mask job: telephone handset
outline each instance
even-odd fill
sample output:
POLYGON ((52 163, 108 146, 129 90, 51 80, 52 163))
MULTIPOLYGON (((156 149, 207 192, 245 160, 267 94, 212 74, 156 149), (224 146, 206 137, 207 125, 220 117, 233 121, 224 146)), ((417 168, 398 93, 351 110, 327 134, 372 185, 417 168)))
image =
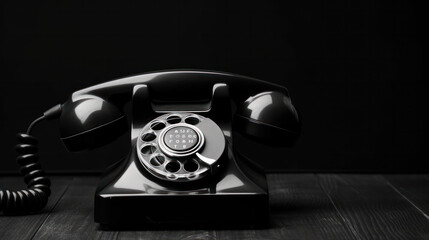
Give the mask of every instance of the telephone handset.
POLYGON ((28 189, 18 191, 0 190, 0 210, 7 214, 36 212, 45 206, 50 192, 50 183, 37 161, 37 141, 30 133, 34 125, 41 120, 60 118, 60 137, 68 151, 78 151, 96 148, 114 140, 131 128, 131 148, 127 156, 105 172, 95 194, 95 221, 107 227, 118 226, 263 226, 268 221, 268 191, 265 176, 255 165, 252 160, 245 157, 234 146, 236 136, 240 135, 267 145, 292 146, 300 132, 300 121, 286 88, 256 79, 222 72, 177 70, 150 73, 107 82, 74 92, 69 100, 50 109, 32 123, 25 134, 19 134, 18 159, 28 189), (129 101, 132 106, 132 112, 126 116, 123 109, 129 101))

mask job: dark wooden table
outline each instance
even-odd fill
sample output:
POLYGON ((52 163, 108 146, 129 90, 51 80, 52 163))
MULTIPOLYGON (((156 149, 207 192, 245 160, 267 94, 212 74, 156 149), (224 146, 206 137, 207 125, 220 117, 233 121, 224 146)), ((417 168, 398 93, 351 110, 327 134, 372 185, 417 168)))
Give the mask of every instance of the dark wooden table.
MULTIPOLYGON (((114 239, 319 239, 414 239, 429 239, 429 175, 373 175, 351 174, 269 174, 271 217, 271 227, 267 229, 255 230, 191 230, 123 231, 102 231, 93 220, 93 196, 98 180, 97 176, 57 176, 51 177, 53 184, 53 194, 45 210, 41 213, 28 216, 0 216, 0 239, 114 239)), ((23 186, 21 177, 0 177, 0 187, 18 188, 23 186)))

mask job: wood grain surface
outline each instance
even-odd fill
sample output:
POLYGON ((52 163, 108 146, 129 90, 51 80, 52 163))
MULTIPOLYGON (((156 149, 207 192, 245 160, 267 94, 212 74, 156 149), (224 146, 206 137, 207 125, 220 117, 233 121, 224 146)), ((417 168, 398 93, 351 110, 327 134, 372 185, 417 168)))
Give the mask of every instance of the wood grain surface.
MULTIPOLYGON (((95 176, 51 176, 53 184, 52 188, 53 192, 47 207, 42 213, 25 216, 0 216, 0 239, 167 239, 332 239, 429 239, 429 175, 387 175, 353 174, 271 174, 268 177, 270 192, 271 225, 266 229, 218 230, 205 229, 189 230, 111 231, 102 230, 94 221, 93 213, 94 193, 99 179, 95 176)), ((1 188, 16 189, 24 187, 21 177, 0 177, 1 188)))

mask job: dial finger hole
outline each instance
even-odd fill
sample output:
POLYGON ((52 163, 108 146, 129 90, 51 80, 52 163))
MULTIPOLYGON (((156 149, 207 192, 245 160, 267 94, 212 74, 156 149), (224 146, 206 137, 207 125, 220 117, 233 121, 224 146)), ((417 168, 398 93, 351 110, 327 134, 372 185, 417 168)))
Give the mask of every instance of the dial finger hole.
POLYGON ((172 161, 168 163, 167 163, 166 167, 165 167, 167 171, 173 173, 179 171, 180 167, 180 164, 176 161, 172 161))
POLYGON ((156 137, 156 135, 152 133, 147 133, 143 135, 141 139, 144 141, 148 142, 154 140, 156 137))
POLYGON ((194 125, 198 124, 200 121, 197 117, 194 117, 190 116, 192 117, 187 117, 185 120, 185 122, 189 124, 194 125))
POLYGON ((151 157, 150 163, 154 166, 160 166, 164 163, 165 159, 164 157, 159 155, 160 156, 156 156, 152 158, 151 157))
POLYGON ((175 124, 181 122, 181 117, 177 115, 172 115, 167 118, 167 122, 171 124, 175 124))
POLYGON ((156 130, 154 131, 160 130, 164 128, 165 128, 166 124, 165 126, 165 123, 161 122, 156 122, 152 123, 150 127, 152 128, 150 129, 156 130))
POLYGON ((146 145, 141 148, 141 152, 144 154, 151 154, 155 152, 156 151, 156 147, 153 145, 146 145))
POLYGON ((199 165, 196 161, 190 160, 192 161, 187 161, 184 165, 184 169, 188 172, 194 172, 198 170, 199 166, 199 165))

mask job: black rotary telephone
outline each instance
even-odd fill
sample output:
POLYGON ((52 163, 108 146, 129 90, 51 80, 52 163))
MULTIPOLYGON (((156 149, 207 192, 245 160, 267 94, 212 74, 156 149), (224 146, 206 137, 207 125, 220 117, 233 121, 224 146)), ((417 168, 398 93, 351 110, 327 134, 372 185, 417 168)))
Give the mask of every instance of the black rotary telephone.
POLYGON ((31 134, 32 127, 41 120, 60 118, 60 138, 69 151, 78 151, 91 149, 107 144, 131 129, 131 148, 127 156, 105 172, 95 194, 95 221, 105 226, 206 226, 210 227, 225 226, 265 226, 268 221, 268 190, 265 175, 254 165, 254 159, 247 159, 233 145, 238 135, 269 145, 291 146, 300 133, 299 119, 286 88, 252 78, 232 74, 210 71, 165 71, 134 76, 100 84, 74 92, 69 100, 50 109, 30 124, 27 133, 18 134, 18 161, 28 189, 16 191, 0 190, 0 210, 7 214, 18 214, 36 212, 46 205, 50 191, 50 182, 38 163, 37 140, 31 134), (131 101, 131 114, 125 115, 123 107, 131 101))

